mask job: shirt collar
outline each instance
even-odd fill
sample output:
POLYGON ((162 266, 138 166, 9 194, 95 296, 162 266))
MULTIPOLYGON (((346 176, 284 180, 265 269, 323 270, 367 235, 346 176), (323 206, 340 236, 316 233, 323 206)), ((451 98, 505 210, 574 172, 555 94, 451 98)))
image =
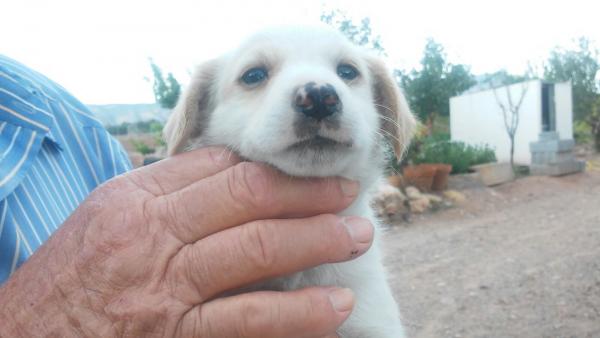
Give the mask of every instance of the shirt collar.
POLYGON ((35 131, 44 136, 57 145, 59 145, 57 138, 53 136, 52 130, 55 125, 54 116, 50 112, 50 101, 54 99, 46 94, 43 88, 30 79, 26 73, 26 68, 21 72, 19 68, 19 64, 9 59, 0 56, 0 121, 5 121, 14 125, 26 128, 35 131))

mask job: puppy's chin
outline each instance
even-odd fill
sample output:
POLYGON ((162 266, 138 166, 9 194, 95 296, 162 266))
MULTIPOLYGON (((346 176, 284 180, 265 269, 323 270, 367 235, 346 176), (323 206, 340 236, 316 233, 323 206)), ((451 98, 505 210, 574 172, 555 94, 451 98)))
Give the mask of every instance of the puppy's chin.
POLYGON ((247 155, 241 154, 248 159, 267 163, 288 174, 294 176, 317 177, 337 176, 343 174, 346 170, 352 157, 353 149, 352 144, 344 144, 325 139, 317 139, 298 142, 280 151, 269 153, 262 151, 254 151, 247 155))

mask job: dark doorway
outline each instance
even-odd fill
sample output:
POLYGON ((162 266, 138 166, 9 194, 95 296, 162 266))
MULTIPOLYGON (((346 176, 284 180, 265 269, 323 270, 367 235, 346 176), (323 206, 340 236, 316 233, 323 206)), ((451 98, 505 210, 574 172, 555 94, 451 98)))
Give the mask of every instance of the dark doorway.
POLYGON ((556 131, 556 120, 555 101, 555 97, 554 84, 546 83, 542 83, 542 127, 543 131, 556 131))

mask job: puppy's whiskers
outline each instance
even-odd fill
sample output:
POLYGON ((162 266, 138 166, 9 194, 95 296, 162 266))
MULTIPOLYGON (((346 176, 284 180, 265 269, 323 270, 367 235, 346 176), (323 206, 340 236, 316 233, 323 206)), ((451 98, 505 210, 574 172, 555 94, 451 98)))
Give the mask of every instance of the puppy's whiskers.
MULTIPOLYGON (((385 116, 380 114, 379 117, 384 120, 392 124, 404 133, 407 133, 409 130, 409 128, 403 124, 401 124, 397 121, 387 116, 385 116)), ((397 112, 396 112, 390 108, 384 105, 373 103, 376 107, 380 107, 385 109, 389 111, 395 115, 397 115, 397 112)))
POLYGON ((394 115, 398 113, 390 108, 390 107, 383 105, 373 102, 373 104, 374 106, 383 108, 393 113, 394 115))
POLYGON ((232 150, 227 146, 219 153, 218 157, 220 158, 224 158, 225 157, 225 153, 228 152, 227 157, 227 161, 230 161, 231 159, 232 154, 232 150))
POLYGON ((384 139, 386 138, 386 136, 390 138, 396 142, 401 145, 400 159, 399 157, 398 160, 400 160, 403 156, 408 148, 408 143, 407 145, 406 141, 402 141, 397 137, 389 132, 385 130, 380 128, 376 133, 384 139), (381 133, 381 132, 385 133, 385 135, 381 133))
POLYGON ((387 122, 388 122, 394 125, 396 128, 400 129, 404 128, 398 122, 386 116, 380 115, 379 117, 387 122))
POLYGON ((394 141, 400 143, 398 144, 403 144, 403 142, 397 137, 389 132, 385 130, 380 128, 376 133, 385 138, 385 137, 389 137, 390 138, 394 141), (384 134, 386 135, 381 134, 380 132, 386 133, 384 134))

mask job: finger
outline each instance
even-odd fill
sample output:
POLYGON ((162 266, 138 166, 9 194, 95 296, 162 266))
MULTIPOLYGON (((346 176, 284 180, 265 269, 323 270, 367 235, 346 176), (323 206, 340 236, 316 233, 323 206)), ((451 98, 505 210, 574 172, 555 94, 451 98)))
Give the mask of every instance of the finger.
POLYGON ((131 178, 139 185, 155 195, 162 195, 171 193, 202 179, 211 176, 236 164, 242 161, 240 157, 234 154, 231 150, 221 147, 207 147, 175 155, 154 163, 131 172, 131 178))
POLYGON ((353 293, 348 289, 330 288, 310 288, 291 292, 277 292, 267 291, 243 294, 231 297, 217 299, 199 306, 186 313, 182 319, 174 337, 183 337, 274 338, 288 337, 293 338, 308 338, 325 336, 336 330, 350 314, 354 303, 353 293))
POLYGON ((358 217, 341 217, 334 215, 321 215, 305 219, 271 220, 254 222, 220 232, 181 249, 171 262, 167 276, 167 280, 176 297, 189 303, 198 303, 212 298, 225 291, 237 289, 255 282, 288 274, 326 263, 340 262, 357 257, 367 251, 372 242, 374 231, 372 224, 366 219, 358 217))
POLYGON ((173 232, 175 236, 186 243, 192 243, 211 234, 227 228, 260 219, 314 216, 318 214, 338 212, 349 206, 359 192, 359 183, 339 178, 292 178, 268 166, 256 163, 242 162, 221 172, 165 197, 157 202, 168 206, 169 212, 164 222, 173 232))

